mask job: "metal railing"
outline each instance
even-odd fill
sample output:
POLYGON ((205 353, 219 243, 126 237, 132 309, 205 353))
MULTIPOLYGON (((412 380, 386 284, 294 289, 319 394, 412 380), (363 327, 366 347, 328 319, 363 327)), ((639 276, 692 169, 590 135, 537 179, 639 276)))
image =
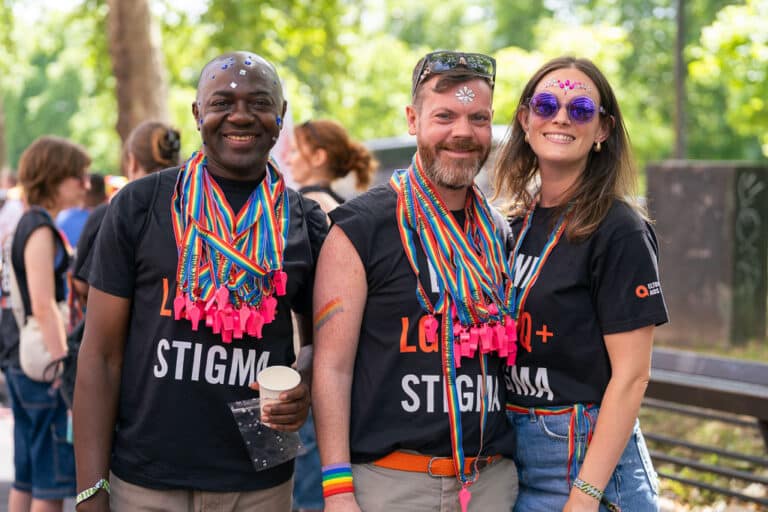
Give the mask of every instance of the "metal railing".
POLYGON ((748 429, 754 429, 762 436, 764 447, 762 454, 749 454, 737 452, 726 446, 709 446, 669 436, 664 433, 644 430, 645 436, 653 448, 650 452, 655 464, 666 468, 658 473, 660 477, 744 501, 768 506, 768 498, 746 494, 739 488, 710 483, 711 476, 722 477, 739 482, 768 486, 768 379, 768 364, 704 355, 674 349, 654 348, 651 378, 642 407, 710 421, 716 421, 748 429), (691 477, 683 472, 684 468, 688 468, 701 477, 691 477), (687 455, 670 454, 675 447, 687 455), (711 475, 707 480, 703 479, 705 475, 711 475), (671 466, 675 471, 666 470, 671 466), (716 463, 708 462, 714 458, 716 463))

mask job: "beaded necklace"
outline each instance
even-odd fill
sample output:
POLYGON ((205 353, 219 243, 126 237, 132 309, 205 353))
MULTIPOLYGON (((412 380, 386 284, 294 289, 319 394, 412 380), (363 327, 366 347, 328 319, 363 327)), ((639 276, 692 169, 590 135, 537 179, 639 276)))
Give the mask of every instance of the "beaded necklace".
POLYGON ((210 175, 203 152, 195 152, 180 170, 172 199, 172 222, 178 251, 177 288, 173 306, 175 320, 188 319, 196 332, 202 320, 225 344, 242 338, 244 334, 261 338, 263 325, 271 323, 276 315, 277 302, 275 295, 281 296, 286 294, 287 275, 283 270, 283 254, 288 230, 289 206, 286 187, 277 167, 272 161, 268 162, 265 177, 253 191, 240 211, 235 215, 220 187, 210 175))
MULTIPOLYGON (((441 315, 442 363, 450 424, 452 455, 456 475, 463 486, 458 496, 464 511, 470 498, 469 488, 480 475, 475 467, 469 476, 464 474, 463 436, 455 369, 460 368, 462 357, 473 358, 478 353, 482 375, 482 383, 486 382, 487 355, 494 352, 507 359, 507 365, 514 365, 516 350, 516 329, 512 315, 513 288, 501 241, 495 234, 495 227, 487 200, 476 186, 469 188, 467 195, 464 226, 460 226, 425 175, 417 152, 409 168, 395 171, 389 183, 397 193, 397 220, 402 244, 410 265, 416 276, 418 302, 429 315, 424 323, 427 339, 433 343, 437 339, 438 321, 434 316, 441 315), (435 270, 439 287, 437 303, 432 303, 419 278, 420 272, 416 249, 418 240, 430 264, 435 270)), ((480 451, 482 447, 488 408, 487 390, 483 384, 480 408, 480 451)))

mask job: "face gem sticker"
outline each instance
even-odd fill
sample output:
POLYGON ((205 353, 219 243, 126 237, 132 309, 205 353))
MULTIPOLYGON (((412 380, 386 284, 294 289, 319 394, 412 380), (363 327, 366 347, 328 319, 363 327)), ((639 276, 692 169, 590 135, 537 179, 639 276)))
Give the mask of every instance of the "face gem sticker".
POLYGON ((455 95, 459 102, 466 104, 470 103, 474 101, 475 95, 474 91, 470 87, 465 86, 460 89, 456 91, 455 95))
POLYGON ((245 71, 247 70, 242 69, 239 71, 239 75, 241 76, 245 76, 247 72, 245 71))
POLYGON ((233 89, 237 87, 239 85, 235 82, 232 82, 229 84, 232 89, 233 87, 233 89))

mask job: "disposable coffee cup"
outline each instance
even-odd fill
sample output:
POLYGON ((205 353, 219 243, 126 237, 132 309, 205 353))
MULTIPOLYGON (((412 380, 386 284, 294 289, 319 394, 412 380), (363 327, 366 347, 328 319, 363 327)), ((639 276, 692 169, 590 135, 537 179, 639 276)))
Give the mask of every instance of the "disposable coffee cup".
POLYGON ((291 367, 285 366, 272 366, 266 368, 259 373, 256 378, 259 385, 260 399, 260 405, 263 417, 264 406, 269 403, 279 401, 279 396, 282 392, 290 390, 298 386, 301 381, 301 377, 299 373, 291 367))

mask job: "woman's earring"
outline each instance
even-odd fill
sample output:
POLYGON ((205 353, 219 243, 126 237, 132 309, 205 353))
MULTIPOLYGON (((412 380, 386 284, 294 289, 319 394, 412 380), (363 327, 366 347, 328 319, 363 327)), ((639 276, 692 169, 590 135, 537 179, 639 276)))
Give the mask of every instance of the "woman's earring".
POLYGON ((524 138, 524 140, 525 142, 530 144, 529 136, 528 132, 526 132, 524 138))
POLYGON ((601 143, 600 141, 596 141, 594 149, 595 152, 600 152, 601 150, 601 143))

